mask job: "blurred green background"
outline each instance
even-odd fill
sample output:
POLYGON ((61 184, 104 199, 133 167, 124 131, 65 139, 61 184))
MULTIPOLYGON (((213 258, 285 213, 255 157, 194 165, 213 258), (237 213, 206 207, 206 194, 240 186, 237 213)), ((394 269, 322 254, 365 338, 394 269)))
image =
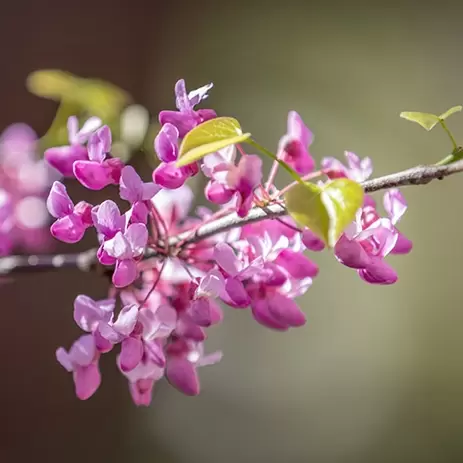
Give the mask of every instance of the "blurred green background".
MULTIPOLYGON (((133 407, 124 381, 109 358, 103 364, 104 384, 93 399, 82 404, 74 396, 70 378, 53 359, 56 346, 69 344, 79 331, 73 326, 72 303, 78 292, 101 298, 105 293, 105 280, 71 271, 22 277, 0 289, 4 331, 0 341, 3 363, 0 402, 2 414, 1 462, 116 462, 207 463, 218 462, 359 463, 420 462, 447 463, 463 461, 463 309, 460 302, 463 249, 460 244, 462 176, 454 176, 442 182, 402 190, 410 206, 399 228, 415 242, 411 255, 389 259, 399 273, 399 282, 392 287, 370 287, 326 252, 313 257, 321 266, 321 273, 301 302, 310 322, 304 327, 282 335, 260 327, 247 312, 227 310, 225 323, 211 331, 207 347, 225 350, 221 364, 201 371, 203 390, 198 398, 188 398, 161 383, 149 410, 133 407)), ((176 2, 97 0, 66 4, 53 0, 46 3, 19 0, 1 7, 0 42, 2 60, 0 128, 17 121, 28 122, 43 135, 56 113, 56 104, 30 95, 23 85, 28 74, 36 69, 59 68, 80 75, 108 80, 128 92, 155 115, 160 109, 173 107, 173 85, 178 78, 185 78, 190 89, 214 81, 209 103, 219 114, 233 116, 265 146, 274 147, 285 130, 288 110, 297 110, 314 133, 313 156, 342 156, 345 149, 373 158, 376 176, 441 159, 451 147, 442 130, 429 132, 399 118, 400 111, 413 110, 438 113, 463 102, 461 51, 463 36, 461 2, 332 2, 292 1, 176 2)), ((448 121, 459 142, 463 143, 463 118, 457 114, 448 121)), ((140 156, 134 160, 149 178, 150 168, 140 156)), ((100 192, 84 198, 96 202, 106 197, 100 192)), ((73 187, 72 194, 82 195, 82 189, 73 187)))

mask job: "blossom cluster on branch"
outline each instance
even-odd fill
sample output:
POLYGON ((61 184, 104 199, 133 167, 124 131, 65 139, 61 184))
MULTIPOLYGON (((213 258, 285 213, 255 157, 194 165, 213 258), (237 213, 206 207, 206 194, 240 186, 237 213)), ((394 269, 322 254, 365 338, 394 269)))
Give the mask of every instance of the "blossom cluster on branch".
POLYGON ((356 271, 361 279, 372 284, 393 284, 398 276, 385 260, 388 254, 406 254, 412 249, 411 241, 398 231, 397 224, 408 206, 396 187, 386 191, 383 198, 384 214, 380 213, 376 202, 359 187, 373 173, 371 160, 346 151, 345 162, 329 157, 322 159, 319 168, 309 151, 313 136, 296 111, 289 112, 286 133, 282 135, 275 154, 263 148, 242 131, 236 119, 218 117, 213 109, 196 109, 208 96, 212 83, 189 93, 181 79, 175 86, 176 110, 162 111, 159 116, 161 128, 154 142, 155 152, 161 162, 152 174, 152 182, 144 182, 134 168, 111 154, 111 131, 99 118, 91 117, 79 128, 76 116, 68 119, 69 144, 45 150, 45 159, 53 169, 36 160, 26 163, 26 173, 18 172, 6 161, 12 148, 27 156, 34 140, 28 132, 13 132, 23 145, 10 146, 11 134, 7 132, 0 147, 2 163, 0 170, 0 246, 6 255, 12 250, 7 237, 20 236, 11 227, 20 227, 22 214, 11 213, 13 205, 18 209, 25 196, 24 188, 44 204, 44 191, 49 190, 46 206, 55 219, 50 228, 52 237, 67 243, 77 243, 92 229, 100 243, 95 255, 100 264, 111 269, 112 281, 106 300, 94 300, 87 295, 77 295, 74 304, 74 320, 84 333, 69 349, 59 348, 56 355, 62 366, 73 375, 77 398, 87 399, 95 393, 101 382, 99 363, 104 354, 118 347, 117 366, 127 379, 133 400, 137 405, 150 405, 154 384, 164 377, 183 394, 196 395, 200 389, 198 367, 219 362, 222 352, 204 353, 208 328, 223 321, 223 307, 248 310, 257 323, 274 330, 283 331, 303 326, 307 318, 294 299, 308 291, 319 270, 306 251, 319 252, 328 247, 340 263, 356 271), (198 239, 190 239, 204 226, 234 214, 245 219, 256 207, 265 210, 276 205, 287 208, 288 215, 251 222, 198 239), (72 201, 56 172, 64 178, 74 178, 87 189, 100 190, 115 184, 127 206, 122 210, 110 199, 98 204, 72 201), (215 210, 202 207, 191 211, 194 196, 186 181, 199 173, 209 179, 203 193, 215 210), (265 182, 261 156, 244 148, 246 144, 275 160, 265 182), (289 172, 294 181, 278 190, 274 182, 279 166, 289 172))

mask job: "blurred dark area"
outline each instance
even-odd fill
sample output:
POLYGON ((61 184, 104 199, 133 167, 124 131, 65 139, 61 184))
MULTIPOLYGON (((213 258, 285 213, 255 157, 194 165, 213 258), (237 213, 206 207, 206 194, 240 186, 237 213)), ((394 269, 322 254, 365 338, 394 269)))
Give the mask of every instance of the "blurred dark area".
MULTIPOLYGON (((0 461, 5 463, 46 462, 143 462, 344 463, 455 463, 463 461, 463 310, 461 302, 461 175, 423 187, 403 190, 410 207, 400 227, 416 244, 410 256, 391 259, 401 278, 395 287, 371 287, 362 282, 327 253, 316 257, 322 273, 300 303, 310 316, 307 327, 284 334, 270 332, 255 323, 249 314, 227 311, 225 323, 212 333, 209 346, 224 349, 224 361, 201 372, 203 391, 198 398, 185 397, 161 382, 149 409, 137 408, 131 401, 125 378, 120 375, 110 354, 102 364, 103 384, 95 396, 84 403, 75 398, 71 377, 55 362, 56 347, 68 347, 80 332, 72 320, 72 305, 77 293, 103 299, 109 283, 103 276, 71 270, 22 275, 0 285, 3 330, 0 342, 2 356, 0 461)), ((418 3, 414 2, 285 2, 243 1, 227 2, 82 0, 78 2, 17 0, 0 6, 0 131, 13 122, 28 122, 40 136, 48 130, 57 109, 57 103, 31 95, 24 84, 29 73, 38 69, 59 68, 79 76, 104 79, 124 89, 153 114, 173 106, 173 85, 182 76, 191 90, 212 81, 215 85, 208 102, 219 114, 235 116, 267 146, 274 147, 285 128, 287 111, 297 109, 315 134, 314 157, 340 156, 345 148, 373 159, 377 176, 442 158, 447 142, 443 133, 427 133, 397 117, 404 109, 439 113, 463 101, 461 50, 463 39, 461 2, 418 3)), ((69 182, 70 196, 97 204, 108 197, 107 190, 90 194, 69 182)), ((140 154, 132 161, 149 177, 149 162, 140 154)), ((94 237, 89 235, 71 250, 82 250, 95 245, 94 237)), ((461 116, 450 123, 457 137, 463 138, 461 116)), ((70 251, 70 246, 57 245, 56 251, 70 251)))

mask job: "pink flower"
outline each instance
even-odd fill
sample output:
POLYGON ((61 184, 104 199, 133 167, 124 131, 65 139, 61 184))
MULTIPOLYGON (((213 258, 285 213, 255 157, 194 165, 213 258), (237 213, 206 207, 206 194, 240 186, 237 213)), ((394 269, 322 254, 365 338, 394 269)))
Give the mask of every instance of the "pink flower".
POLYGON ((240 217, 245 217, 251 208, 254 197, 254 189, 260 184, 262 177, 262 161, 259 156, 251 155, 242 156, 237 166, 231 163, 223 162, 215 164, 208 159, 203 169, 211 175, 212 180, 208 185, 206 189, 206 197, 210 200, 219 204, 225 203, 235 196, 237 213, 240 217))
POLYGON ((376 211, 369 205, 358 212, 356 222, 347 229, 335 245, 335 255, 339 262, 349 267, 357 269, 359 276, 364 280, 372 284, 391 284, 397 282, 397 273, 383 260, 394 248, 397 242, 398 233, 390 220, 383 218, 378 218, 376 211))
MULTIPOLYGON (((390 189, 384 194, 383 201, 384 207, 393 225, 396 225, 407 209, 407 204, 403 196, 398 189, 390 189)), ((413 246, 412 242, 400 232, 398 231, 397 243, 391 251, 391 254, 406 254, 410 252, 413 246)))
POLYGON ((121 170, 120 187, 120 194, 121 198, 126 200, 133 204, 152 199, 156 193, 160 190, 160 186, 156 185, 152 182, 144 183, 136 172, 132 166, 126 166, 121 170))
POLYGON ((248 245, 238 246, 243 249, 237 256, 229 244, 221 243, 217 244, 214 256, 217 263, 226 277, 225 289, 226 295, 221 297, 226 303, 235 307, 246 307, 250 305, 255 319, 264 326, 279 330, 286 330, 293 326, 300 326, 305 323, 305 316, 291 299, 293 295, 298 295, 305 291, 318 271, 318 267, 297 251, 298 245, 291 249, 289 240, 282 236, 275 243, 265 233, 263 238, 255 236, 247 238, 248 245), (299 282, 299 288, 294 284, 295 280, 299 282))
POLYGON ((206 327, 221 321, 223 317, 222 311, 214 299, 224 294, 225 288, 225 281, 221 273, 217 270, 211 270, 202 278, 200 280, 195 290, 188 312, 193 322, 200 326, 206 327))
POLYGON ((222 357, 222 353, 218 351, 208 355, 204 355, 203 344, 179 340, 168 346, 167 350, 168 354, 167 362, 166 375, 170 383, 180 391, 186 395, 194 396, 199 394, 200 390, 200 385, 197 370, 198 367, 215 364, 220 361, 222 357))
POLYGON ((347 161, 347 167, 342 164, 338 159, 331 157, 326 157, 322 159, 321 166, 324 173, 331 179, 340 178, 349 178, 360 183, 366 180, 371 176, 373 170, 371 158, 367 157, 361 159, 355 154, 346 150, 344 153, 347 161))
POLYGON ((280 158, 289 165, 297 172, 302 175, 306 175, 313 170, 315 163, 308 150, 313 141, 313 136, 310 130, 306 127, 298 113, 294 111, 290 111, 288 115, 287 132, 280 140, 278 153, 280 158))
POLYGON ((116 266, 112 278, 113 284, 117 287, 124 287, 130 285, 138 277, 137 261, 144 253, 148 238, 148 232, 146 226, 140 223, 136 223, 128 226, 125 232, 118 231, 114 237, 104 242, 103 248, 107 255, 115 260, 116 266))
POLYGON ((185 82, 182 78, 175 84, 175 90, 176 104, 178 111, 161 111, 159 115, 159 122, 163 125, 168 123, 176 127, 180 138, 182 138, 191 130, 199 124, 205 121, 216 117, 216 113, 211 110, 204 110, 194 111, 194 107, 208 97, 207 92, 212 88, 213 84, 209 84, 187 94, 185 82))
POLYGON ((51 215, 57 219, 52 225, 50 229, 52 235, 59 240, 68 243, 75 243, 81 240, 84 235, 86 229, 92 226, 91 211, 92 206, 85 202, 79 202, 75 207, 67 192, 65 186, 59 182, 54 182, 49 194, 47 201, 47 208, 51 215))
POLYGON ((88 159, 76 160, 73 164, 73 172, 77 180, 88 189, 95 190, 101 190, 107 185, 119 183, 123 164, 121 160, 117 158, 112 158, 106 159, 107 154, 111 151, 111 133, 109 127, 103 126, 96 132, 91 135, 87 145, 88 153, 88 159))
POLYGON ((199 124, 205 121, 216 117, 216 113, 211 110, 203 110, 195 111, 193 107, 206 98, 208 90, 212 88, 212 84, 207 85, 189 93, 187 93, 184 79, 177 81, 175 88, 176 104, 178 111, 161 111, 159 118, 162 127, 154 142, 155 151, 162 162, 153 172, 153 181, 157 184, 168 189, 176 189, 181 187, 187 179, 197 174, 199 170, 196 162, 183 167, 175 167, 178 155, 178 144, 180 139, 184 137, 191 130, 199 124))
POLYGON ((176 167, 175 162, 171 162, 167 163, 161 163, 153 172, 153 180, 156 184, 168 189, 176 189, 181 187, 191 177, 196 175, 199 171, 197 163, 195 162, 182 167, 176 167))
POLYGON ((80 399, 85 400, 91 397, 97 390, 101 382, 101 378, 98 366, 98 362, 99 354, 96 348, 93 335, 82 335, 73 345, 68 353, 62 346, 56 352, 56 357, 58 361, 68 372, 72 372, 75 385, 76 396, 80 399))
POLYGON ((67 129, 68 127, 68 138, 71 145, 51 148, 45 151, 44 156, 48 163, 66 177, 73 177, 73 165, 75 161, 81 161, 89 159, 87 149, 84 145, 92 134, 101 126, 101 119, 94 117, 89 118, 84 124, 82 128, 78 131, 78 121, 77 117, 73 116, 68 119, 67 129))

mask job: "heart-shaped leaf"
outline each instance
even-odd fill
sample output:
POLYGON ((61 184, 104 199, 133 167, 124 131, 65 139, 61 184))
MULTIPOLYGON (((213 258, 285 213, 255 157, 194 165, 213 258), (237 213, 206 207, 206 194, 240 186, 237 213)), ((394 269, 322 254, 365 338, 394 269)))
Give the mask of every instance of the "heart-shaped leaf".
POLYGON ((439 116, 432 114, 428 113, 416 112, 401 112, 400 117, 405 119, 419 124, 429 132, 439 121, 439 116))
POLYGON ((329 247, 333 247, 344 230, 355 218, 356 212, 363 204, 363 190, 360 184, 344 178, 335 180, 321 187, 311 183, 298 184, 289 190, 285 196, 286 205, 288 212, 297 223, 308 228, 325 242, 329 247))
POLYGON ((221 117, 209 120, 199 125, 187 133, 181 144, 179 151, 179 157, 176 164, 178 168, 196 161, 227 146, 234 144, 241 143, 247 140, 252 135, 249 133, 243 133, 240 124, 236 119, 228 117, 221 117))
POLYGON ((455 106, 449 109, 445 112, 440 115, 439 118, 440 120, 444 120, 455 113, 462 111, 463 107, 463 106, 459 105, 457 106, 455 106))

